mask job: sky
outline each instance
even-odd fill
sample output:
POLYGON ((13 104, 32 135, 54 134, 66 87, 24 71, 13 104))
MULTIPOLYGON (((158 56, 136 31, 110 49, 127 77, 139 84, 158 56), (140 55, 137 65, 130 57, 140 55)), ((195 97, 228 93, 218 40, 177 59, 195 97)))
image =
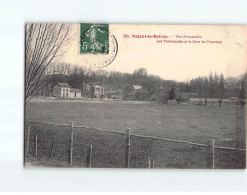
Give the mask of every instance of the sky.
MULTIPOLYGON (((242 74, 246 71, 247 63, 247 27, 242 26, 192 25, 143 25, 109 24, 109 32, 116 38, 118 45, 118 52, 114 60, 103 69, 107 71, 117 71, 131 73, 136 69, 143 67, 147 69, 148 74, 155 75, 167 80, 174 80, 183 82, 199 76, 208 76, 210 72, 219 74, 223 73, 225 77, 234 76, 238 76, 242 74), (133 38, 132 35, 160 35, 167 36, 167 38, 133 38), (124 38, 124 35, 127 35, 131 38, 124 38)), ((72 24, 72 33, 74 38, 67 50, 67 51, 61 60, 68 63, 89 67, 90 61, 99 61, 103 59, 93 54, 79 54, 79 35, 79 24, 72 24)), ((110 50, 115 46, 110 43, 110 50)), ((96 70, 99 68, 91 68, 96 70)))

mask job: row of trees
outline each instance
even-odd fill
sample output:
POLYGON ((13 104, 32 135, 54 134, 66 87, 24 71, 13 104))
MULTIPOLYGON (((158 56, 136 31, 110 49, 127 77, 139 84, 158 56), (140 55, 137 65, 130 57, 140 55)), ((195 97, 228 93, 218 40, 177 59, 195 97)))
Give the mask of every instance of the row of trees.
POLYGON ((83 91, 83 84, 91 84, 89 85, 97 84, 104 85, 105 88, 109 88, 127 97, 133 96, 133 92, 132 85, 142 85, 142 90, 135 94, 135 99, 140 100, 150 100, 154 94, 162 96, 163 102, 166 102, 170 99, 178 99, 176 92, 181 92, 196 93, 198 97, 206 99, 209 98, 218 98, 220 104, 223 98, 236 97, 242 99, 246 99, 246 89, 247 73, 237 78, 231 77, 225 78, 223 74, 218 75, 210 73, 209 77, 200 77, 192 79, 187 83, 164 80, 156 76, 148 75, 146 69, 142 68, 135 70, 132 74, 113 71, 108 72, 101 69, 95 70, 85 67, 63 63, 58 63, 48 68, 46 74, 47 77, 52 77, 51 81, 53 85, 57 82, 68 82, 72 87, 80 89, 83 91), (157 88, 162 87, 163 91, 157 94, 157 88))
POLYGON ((238 77, 229 77, 225 78, 223 74, 217 75, 217 73, 214 74, 210 73, 211 74, 207 77, 198 77, 189 81, 190 82, 184 83, 180 83, 179 86, 179 90, 185 92, 190 92, 197 93, 198 97, 203 98, 206 100, 208 98, 218 98, 220 103, 223 98, 236 97, 240 99, 240 104, 245 104, 246 95, 246 91, 247 73, 244 74, 238 77))
POLYGON ((89 68, 76 65, 72 65, 63 63, 51 66, 47 69, 46 76, 51 77, 51 86, 59 82, 67 82, 71 87, 80 89, 83 91, 85 84, 94 85, 96 84, 103 85, 105 89, 110 89, 116 92, 125 96, 129 96, 133 95, 133 88, 132 90, 133 85, 142 85, 142 90, 136 95, 135 99, 140 100, 149 100, 151 95, 155 93, 155 87, 160 85, 164 85, 168 84, 171 85, 170 83, 174 84, 177 82, 171 81, 165 81, 156 76, 147 75, 147 70, 143 68, 138 69, 138 70, 133 72, 133 74, 117 72, 118 71, 112 71, 108 72, 104 70, 100 69, 96 70, 93 70, 89 68))

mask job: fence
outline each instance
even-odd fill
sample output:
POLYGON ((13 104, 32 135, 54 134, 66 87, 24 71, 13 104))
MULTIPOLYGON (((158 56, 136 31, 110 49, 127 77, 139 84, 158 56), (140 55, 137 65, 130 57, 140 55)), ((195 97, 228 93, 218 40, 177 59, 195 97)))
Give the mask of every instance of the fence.
MULTIPOLYGON (((219 98, 206 98, 207 102, 210 103, 217 103, 219 102, 219 98)), ((229 98, 223 98, 221 99, 222 103, 236 103, 236 100, 234 101, 229 98)), ((202 102, 206 99, 204 98, 190 98, 189 101, 192 102, 198 102, 202 101, 202 102)))
MULTIPOLYGON (((128 168, 130 167, 131 145, 131 139, 136 138, 141 138, 145 139, 158 140, 164 142, 171 142, 176 144, 181 143, 204 148, 206 149, 205 155, 206 157, 206 168, 214 169, 215 165, 215 150, 222 150, 231 151, 246 152, 246 149, 233 148, 229 147, 225 147, 215 146, 215 139, 208 139, 207 144, 193 143, 193 142, 177 140, 157 137, 153 136, 148 136, 133 134, 131 133, 131 129, 127 128, 126 132, 122 132, 113 130, 106 130, 88 127, 86 126, 74 126, 74 122, 71 121, 70 125, 64 124, 57 124, 35 121, 28 121, 27 127, 25 131, 25 139, 26 137, 25 146, 25 154, 29 154, 30 142, 31 124, 34 123, 49 125, 56 126, 62 126, 70 129, 69 136, 69 159, 68 161, 69 165, 73 165, 73 160, 74 138, 75 138, 74 134, 74 130, 78 128, 83 128, 92 131, 118 135, 125 136, 125 149, 124 167, 128 168)), ((92 155, 94 146, 90 144, 91 145, 87 145, 86 163, 86 167, 92 167, 92 155)), ((34 146, 35 150, 34 151, 34 156, 37 157, 38 155, 38 140, 39 138, 37 132, 34 137, 35 137, 34 146)), ((146 162, 149 168, 154 168, 155 166, 154 161, 155 159, 147 155, 146 162)), ((55 145, 55 139, 53 136, 52 143, 50 149, 50 156, 51 160, 53 157, 53 153, 55 145)))

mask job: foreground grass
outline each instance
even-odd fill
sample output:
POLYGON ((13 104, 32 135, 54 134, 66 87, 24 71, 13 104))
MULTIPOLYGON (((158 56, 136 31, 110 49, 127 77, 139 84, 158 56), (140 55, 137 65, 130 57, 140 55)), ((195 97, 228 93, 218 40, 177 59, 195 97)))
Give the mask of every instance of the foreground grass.
MULTIPOLYGON (((235 140, 236 111, 234 107, 227 105, 220 108, 211 106, 181 105, 163 105, 146 103, 140 104, 136 104, 125 102, 102 103, 80 102, 51 102, 32 102, 27 105, 27 109, 32 109, 32 119, 35 120, 56 123, 68 123, 73 120, 76 126, 81 125, 105 129, 113 129, 125 132, 126 127, 132 127, 132 133, 144 135, 151 135, 155 136, 196 142, 204 144, 208 139, 212 138, 216 140, 216 145, 234 147, 236 143, 235 140)), ((205 168, 205 148, 181 144, 159 141, 146 138, 139 138, 131 136, 131 155, 130 166, 133 168, 143 168, 147 167, 147 157, 155 158, 155 168, 205 168)), ((85 167, 86 150, 88 144, 93 145, 92 167, 110 167, 119 168, 124 167, 125 135, 115 135, 91 131, 84 128, 75 128, 74 135, 73 167, 85 167)), ((26 157, 26 165, 42 166, 47 167, 70 167, 68 162, 69 158, 69 149, 70 129, 66 127, 59 127, 37 124, 32 124, 30 140, 31 141, 29 154, 26 157), (38 157, 34 157, 34 135, 38 134, 38 157), (49 155, 53 136, 55 139, 54 152, 52 160, 49 155)), ((245 152, 226 151, 216 150, 215 168, 245 168, 245 152)), ((245 116, 244 109, 239 111, 238 126, 238 147, 245 148, 245 116)))

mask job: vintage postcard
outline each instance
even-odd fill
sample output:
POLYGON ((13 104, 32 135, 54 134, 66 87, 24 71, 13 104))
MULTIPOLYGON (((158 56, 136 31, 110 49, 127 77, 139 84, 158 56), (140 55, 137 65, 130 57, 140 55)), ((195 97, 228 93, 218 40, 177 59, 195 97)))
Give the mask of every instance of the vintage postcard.
POLYGON ((71 24, 39 23, 26 23, 25 28, 25 88, 24 163, 25 167, 66 167, 89 168, 151 168, 182 169, 246 169, 246 92, 247 70, 247 26, 207 25, 156 25, 134 24, 95 24, 91 23, 71 24))

